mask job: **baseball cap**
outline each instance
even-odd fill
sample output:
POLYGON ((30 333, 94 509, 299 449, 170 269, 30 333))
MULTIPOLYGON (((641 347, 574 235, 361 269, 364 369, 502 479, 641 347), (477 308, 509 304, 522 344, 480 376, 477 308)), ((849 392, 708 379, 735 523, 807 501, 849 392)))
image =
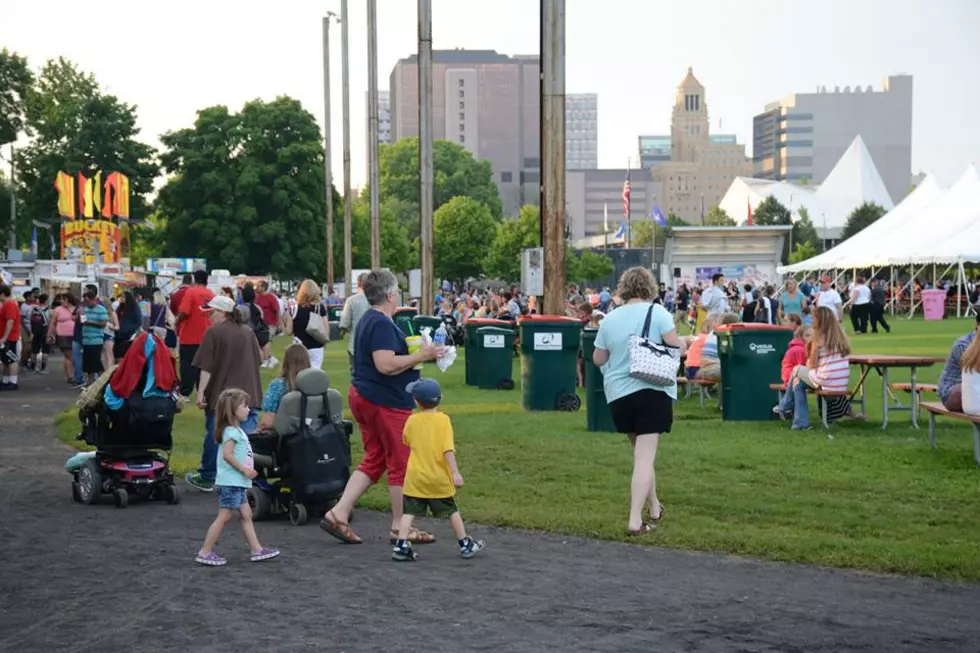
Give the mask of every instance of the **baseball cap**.
POLYGON ((438 382, 433 379, 425 378, 411 383, 406 386, 406 391, 415 399, 421 403, 426 404, 434 404, 441 400, 442 394, 441 388, 438 382))
POLYGON ((215 310, 227 313, 230 313, 235 310, 235 302, 231 298, 221 295, 212 298, 201 310, 205 312, 211 312, 215 310))
POLYGON ((823 283, 831 283, 832 281, 831 277, 827 276, 824 276, 820 278, 820 282, 823 283))

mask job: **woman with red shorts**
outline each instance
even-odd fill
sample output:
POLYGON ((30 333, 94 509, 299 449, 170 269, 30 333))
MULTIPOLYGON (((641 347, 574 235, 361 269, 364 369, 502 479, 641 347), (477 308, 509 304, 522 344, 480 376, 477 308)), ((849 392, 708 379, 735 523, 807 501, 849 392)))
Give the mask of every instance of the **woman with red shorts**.
MULTIPOLYGON (((362 290, 371 308, 361 319, 354 334, 353 374, 348 400, 351 411, 358 424, 364 447, 364 458, 352 475, 339 502, 323 516, 320 527, 329 534, 347 543, 356 544, 363 540, 349 527, 350 514, 359 497, 386 473, 392 512, 390 539, 395 543, 402 514, 402 487, 410 449, 403 442, 403 428, 415 405, 405 386, 419 378, 416 366, 441 356, 444 348, 427 345, 414 354, 409 353, 405 335, 391 320, 400 297, 397 279, 387 270, 375 270, 365 275, 362 290)), ((420 544, 434 542, 436 536, 413 528, 409 538, 411 542, 420 544)))

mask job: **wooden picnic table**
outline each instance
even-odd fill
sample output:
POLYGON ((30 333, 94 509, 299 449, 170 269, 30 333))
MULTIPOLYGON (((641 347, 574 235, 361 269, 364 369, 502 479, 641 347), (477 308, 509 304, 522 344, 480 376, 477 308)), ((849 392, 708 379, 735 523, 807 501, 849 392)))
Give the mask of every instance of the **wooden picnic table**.
POLYGON ((882 382, 883 414, 883 429, 887 428, 889 410, 910 410, 913 428, 919 428, 917 423, 918 411, 916 372, 918 368, 930 367, 938 363, 943 363, 946 359, 929 356, 919 356, 868 354, 854 354, 849 356, 849 364, 860 366, 861 374, 857 386, 851 396, 852 403, 861 403, 862 411, 866 413, 866 393, 865 382, 869 372, 873 369, 879 374, 882 382), (911 406, 905 406, 894 396, 895 403, 890 405, 889 398, 890 390, 888 378, 890 368, 908 368, 910 372, 910 386, 911 406), (859 392, 861 396, 860 400, 855 400, 853 396, 859 392))

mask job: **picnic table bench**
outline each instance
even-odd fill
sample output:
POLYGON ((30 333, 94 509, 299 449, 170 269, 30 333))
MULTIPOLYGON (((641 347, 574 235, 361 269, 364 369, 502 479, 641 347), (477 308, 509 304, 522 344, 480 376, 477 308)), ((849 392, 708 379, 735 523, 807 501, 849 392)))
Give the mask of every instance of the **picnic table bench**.
POLYGON ((948 410, 939 402, 923 402, 921 407, 929 413, 928 434, 930 445, 933 449, 937 448, 935 437, 935 420, 937 415, 970 422, 973 430, 974 455, 977 465, 980 466, 980 416, 973 415, 969 415, 948 410))
MULTIPOLYGON (((825 399, 819 402, 820 406, 821 423, 825 429, 829 429, 828 408, 828 403, 826 400, 833 397, 848 397, 852 395, 852 391, 848 390, 842 391, 829 391, 818 389, 812 391, 819 398, 825 399)), ((769 385, 769 389, 777 391, 779 396, 779 403, 782 403, 783 395, 787 389, 787 385, 783 383, 773 383, 769 385)))
POLYGON ((708 389, 715 386, 717 382, 710 379, 703 379, 699 378, 689 379, 685 377, 678 377, 677 381, 678 385, 682 385, 686 387, 685 398, 690 397, 693 393, 694 386, 698 388, 699 402, 701 408, 705 408, 705 401, 708 395, 708 389))
POLYGON ((917 369, 944 362, 943 358, 924 356, 872 355, 852 354, 849 358, 850 365, 860 366, 861 372, 856 388, 851 394, 852 403, 861 403, 862 412, 867 412, 865 380, 872 369, 881 377, 882 389, 883 429, 888 427, 888 415, 890 410, 910 410, 913 427, 918 428, 918 422, 919 392, 922 385, 917 383, 917 369), (910 372, 910 383, 893 385, 908 385, 908 391, 913 395, 910 405, 906 406, 895 399, 894 404, 889 401, 893 384, 888 383, 889 370, 893 368, 908 368, 910 372), (854 398, 860 392, 860 398, 854 398))

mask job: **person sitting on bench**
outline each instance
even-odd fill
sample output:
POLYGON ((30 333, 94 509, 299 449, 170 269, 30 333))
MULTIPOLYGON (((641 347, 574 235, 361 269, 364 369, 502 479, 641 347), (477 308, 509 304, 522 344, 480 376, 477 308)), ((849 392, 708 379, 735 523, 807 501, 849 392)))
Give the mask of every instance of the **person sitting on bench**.
POLYGON ((945 408, 954 412, 964 412, 962 388, 963 378, 962 359, 967 350, 975 340, 978 332, 980 332, 980 314, 977 315, 974 330, 956 340, 950 352, 941 374, 938 382, 937 393, 945 408))

